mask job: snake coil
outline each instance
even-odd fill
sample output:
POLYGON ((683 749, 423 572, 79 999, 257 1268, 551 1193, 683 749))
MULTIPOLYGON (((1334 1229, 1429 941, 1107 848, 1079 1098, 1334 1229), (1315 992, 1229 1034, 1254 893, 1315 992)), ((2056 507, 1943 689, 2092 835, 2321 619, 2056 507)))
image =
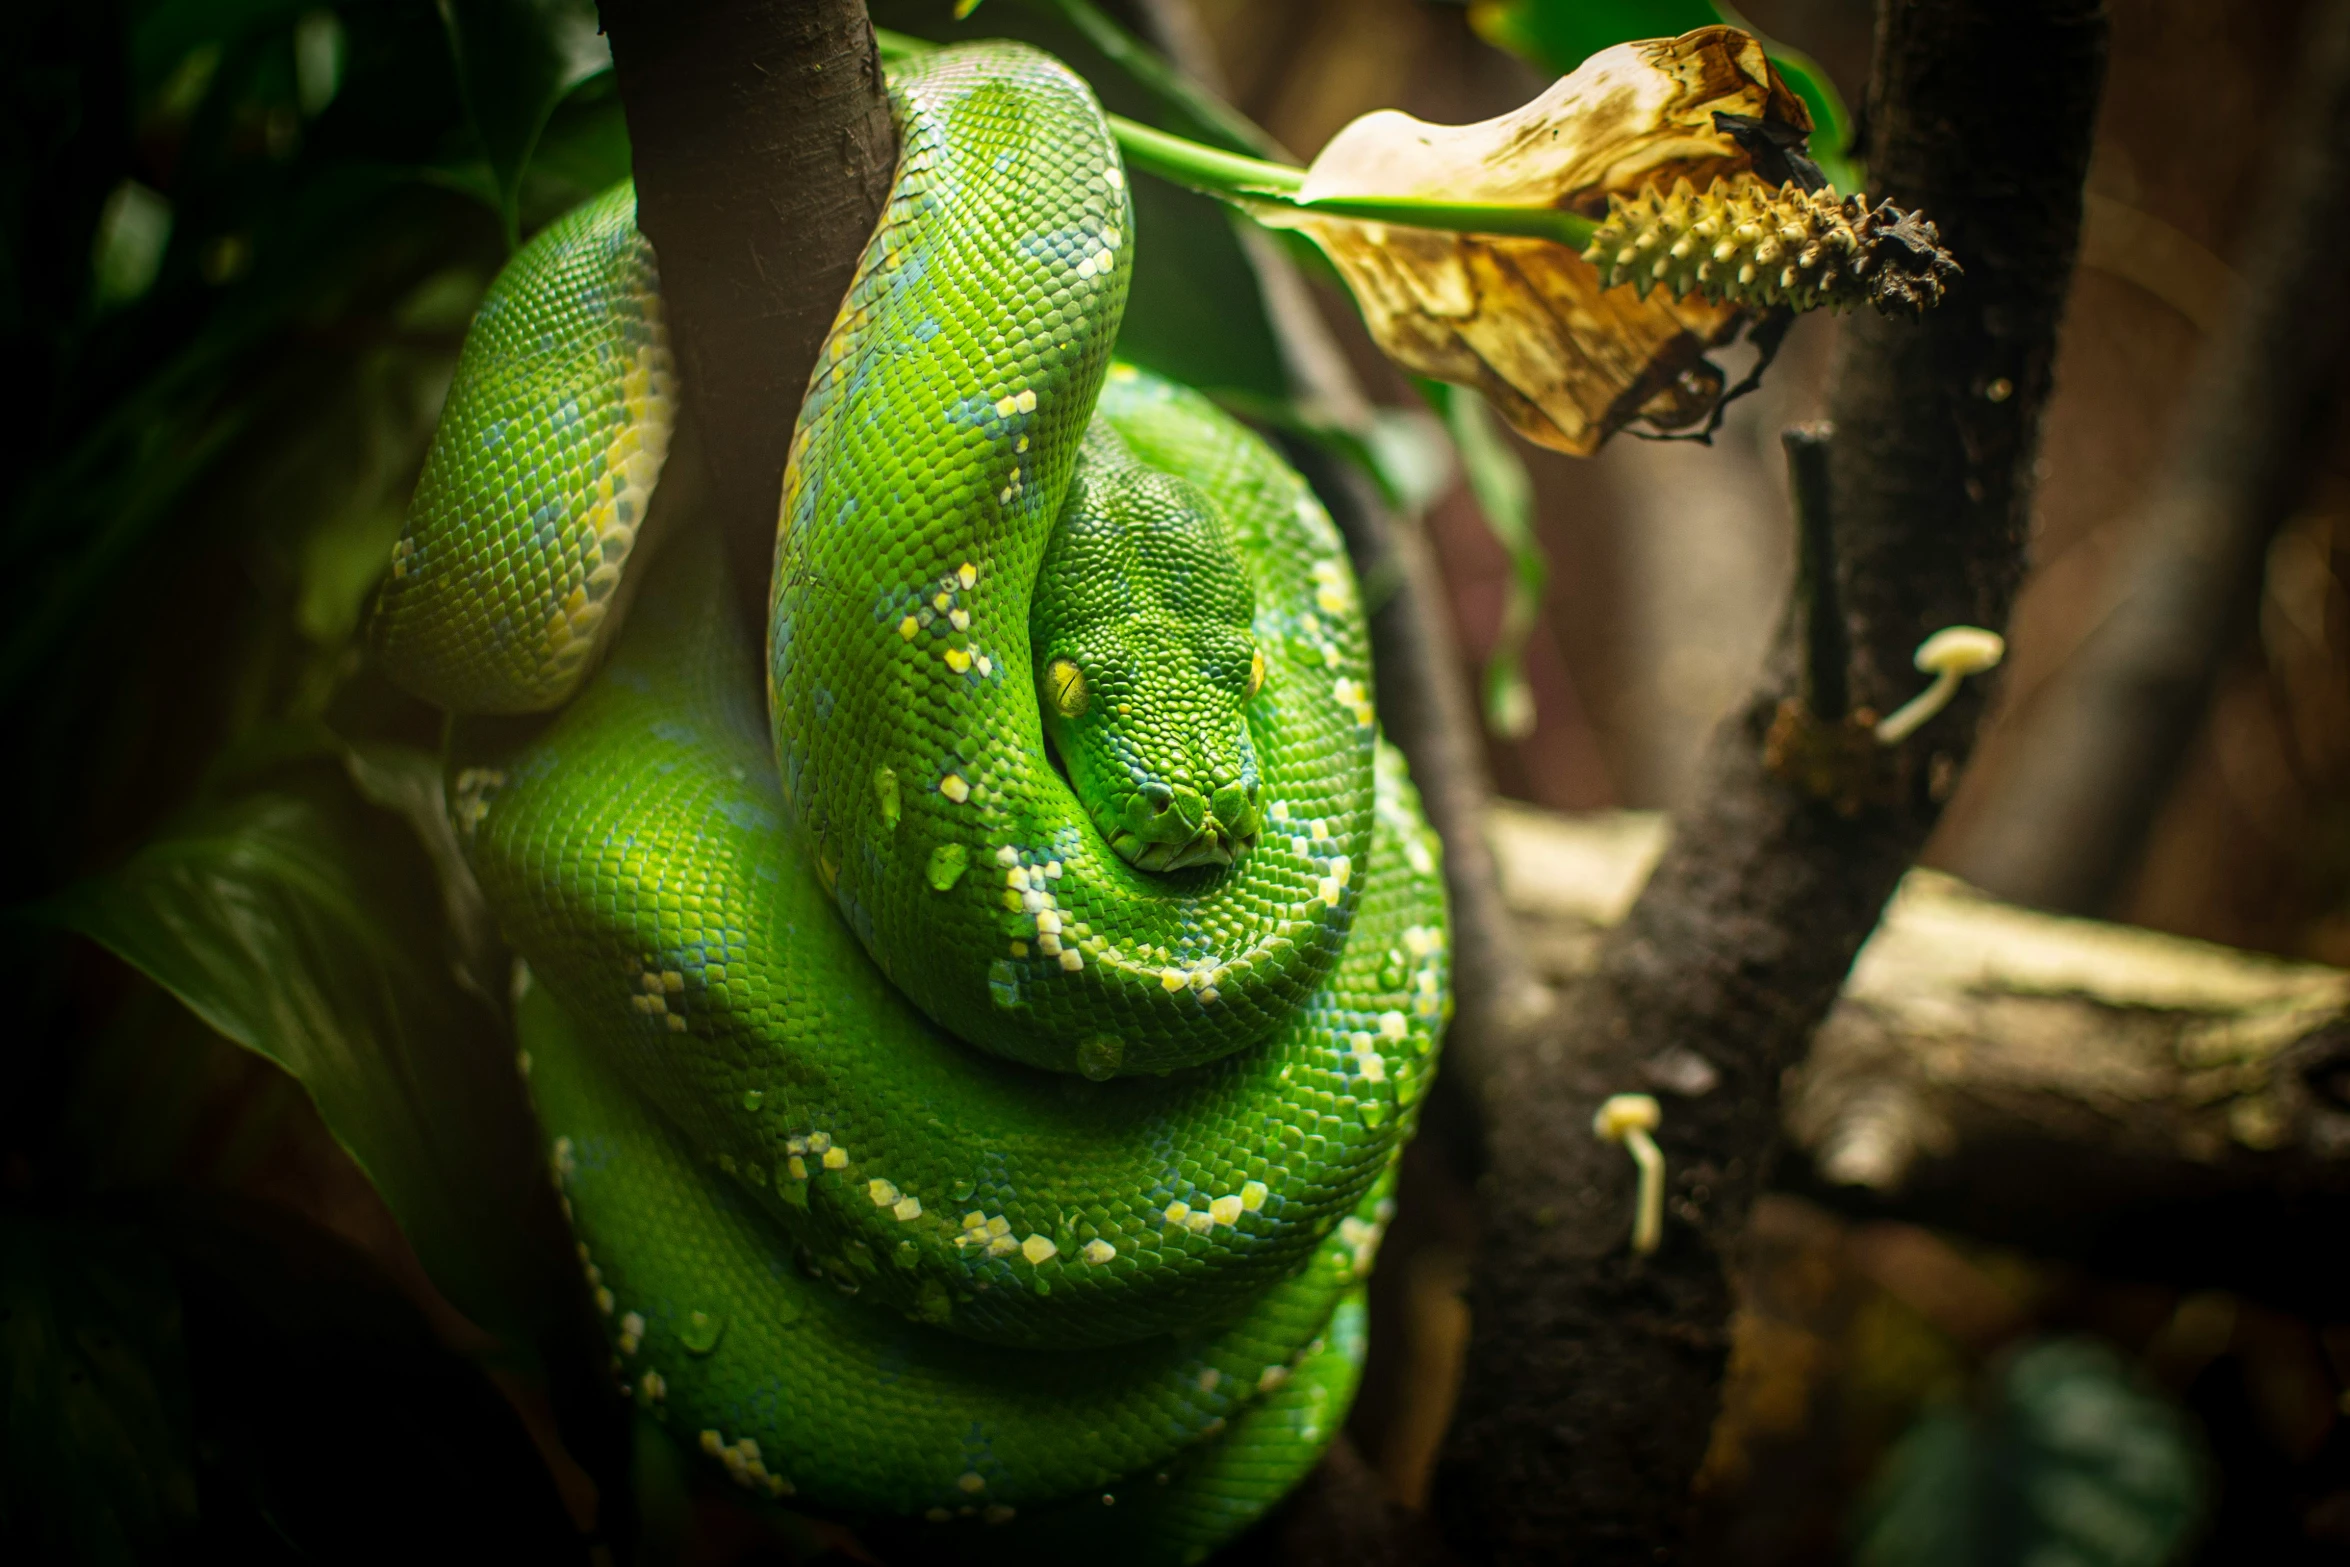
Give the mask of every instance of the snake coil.
POLYGON ((800 411, 782 498, 764 680, 687 487, 664 481, 677 397, 652 258, 623 185, 554 225, 516 256, 483 303, 372 623, 378 656, 408 686, 460 713, 551 715, 461 724, 451 747, 450 799, 477 874, 528 974, 518 1011, 534 1101, 622 1392, 753 1494, 1041 1556, 1095 1554, 1114 1538, 1154 1559, 1196 1560, 1284 1493, 1343 1420, 1362 1358, 1363 1285, 1450 1004, 1439 848, 1372 713, 1364 617, 1336 530, 1294 471, 1200 396, 1110 360, 1134 250, 1124 175, 1098 104, 1074 74, 1034 49, 999 43, 946 48, 891 75, 903 150, 893 189, 800 411))

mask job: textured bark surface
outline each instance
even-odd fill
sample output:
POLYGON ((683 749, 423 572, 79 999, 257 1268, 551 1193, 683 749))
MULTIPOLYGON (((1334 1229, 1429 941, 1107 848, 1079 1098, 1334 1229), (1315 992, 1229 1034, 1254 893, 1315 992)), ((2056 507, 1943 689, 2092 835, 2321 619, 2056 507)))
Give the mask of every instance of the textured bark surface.
MULTIPOLYGON (((2319 1266, 2306 1241, 2350 1224, 2350 972, 2118 925, 2051 915, 1999 902, 1944 874, 1914 869, 1905 879, 1785 1090, 1782 1126, 1793 1155, 1773 1177, 1845 1210, 1921 1220, 2133 1279, 2232 1290, 2325 1315, 2350 1302, 2350 1256, 2319 1266)), ((1664 845, 1664 818, 1634 811, 1567 817, 1504 804, 1488 817, 1506 900, 1544 980, 1569 990, 1591 972, 1605 936, 1636 897, 1664 845)))
POLYGON ((2341 286, 2342 259, 2350 246, 2350 0, 2326 0, 2311 10, 2298 100, 2283 132, 2240 282, 2183 402, 2177 442, 2153 484, 2106 616, 2033 712, 2025 743, 1958 867, 1972 880, 2016 901, 2078 912, 2099 912, 2121 892, 2207 712, 2224 668, 2253 624, 2263 588, 2269 545, 2302 501, 2326 449, 2350 343, 2350 291, 2341 286))
MULTIPOLYGON (((1670 1557, 1719 1401, 1732 1296, 1725 1271, 1776 1139, 1780 1087, 1929 828, 1967 750, 1980 700, 1964 701, 1904 746, 1877 800, 1846 817, 1766 773, 1763 742, 1781 702, 1798 691, 1802 626, 1791 617, 1765 679, 1714 737, 1701 790, 1650 882, 1549 1037, 1502 1062, 1483 1095, 1492 1159, 1484 1182, 1486 1245, 1470 1290, 1474 1328, 1458 1413, 1438 1476, 1436 1504, 1448 1538, 1474 1556, 1501 1561, 1651 1562, 1670 1557), (1645 1259, 1627 1253, 1631 1161, 1587 1130, 1601 1098, 1660 1082, 1705 1083, 1701 1094, 1667 1099, 1659 1138, 1671 1170, 1665 1243, 1645 1259)), ((2080 191, 2103 70, 2106 23, 2096 4, 1886 2, 1871 98, 1873 193, 1929 213, 1967 273, 1945 304, 1918 323, 1855 319, 1839 350, 1828 473, 1838 594, 1847 622, 1852 700, 1883 713, 1917 688, 1909 656, 1926 634, 1951 623, 2003 626, 2022 570, 2031 469, 2079 223, 2080 191)))
POLYGON ((741 568, 764 595, 782 475, 794 419, 823 340, 885 201, 898 145, 864 0, 605 0, 601 5, 633 146, 640 224, 655 250, 689 417, 699 431, 712 494, 741 568))

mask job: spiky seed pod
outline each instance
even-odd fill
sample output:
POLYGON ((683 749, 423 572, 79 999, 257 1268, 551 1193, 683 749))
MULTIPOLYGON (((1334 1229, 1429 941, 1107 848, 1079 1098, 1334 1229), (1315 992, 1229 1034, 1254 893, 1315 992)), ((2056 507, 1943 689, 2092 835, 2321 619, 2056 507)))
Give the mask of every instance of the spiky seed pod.
POLYGON ((1714 181, 1702 195, 1683 177, 1664 195, 1651 186, 1632 198, 1611 195, 1608 215, 1583 253, 1608 287, 1629 282, 1643 298, 1661 283, 1678 298, 1695 291, 1711 301, 1757 308, 1842 309, 1867 301, 1888 314, 1912 314, 1936 304, 1959 267, 1940 245, 1936 227, 1919 214, 1823 190, 1808 193, 1792 182, 1775 188, 1748 173, 1714 181))

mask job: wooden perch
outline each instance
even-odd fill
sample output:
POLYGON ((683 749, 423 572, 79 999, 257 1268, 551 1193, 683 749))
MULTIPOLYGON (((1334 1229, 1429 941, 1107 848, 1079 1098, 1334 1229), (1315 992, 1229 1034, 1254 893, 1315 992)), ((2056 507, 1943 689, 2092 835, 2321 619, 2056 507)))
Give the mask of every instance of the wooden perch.
MULTIPOLYGON (((2086 1236, 2101 1265, 2152 1276, 2259 1289, 2256 1234, 2237 1218, 2229 1235, 2183 1235, 2233 1200, 2276 1213, 2281 1199, 2322 1200, 2350 1213, 2350 972, 1999 903, 1947 874, 1915 869, 1904 880, 1782 1099, 1782 1130, 1808 1165, 1795 1179, 2003 1239, 2073 1252, 2086 1236)), ((1592 971, 1602 933, 1624 916, 1665 846, 1664 818, 1631 812, 1568 817, 1497 804, 1487 824, 1507 906, 1520 920, 1541 977, 1565 989, 1592 971)), ((1646 1089, 1666 1096, 1701 1097, 1713 1089, 1711 1070, 1697 1056, 1667 1050, 1648 1063, 1646 1089)), ((2271 1281, 2293 1296, 2340 1289, 2338 1280, 2271 1281)), ((2308 1248, 2290 1247, 2307 1274, 2308 1248)))

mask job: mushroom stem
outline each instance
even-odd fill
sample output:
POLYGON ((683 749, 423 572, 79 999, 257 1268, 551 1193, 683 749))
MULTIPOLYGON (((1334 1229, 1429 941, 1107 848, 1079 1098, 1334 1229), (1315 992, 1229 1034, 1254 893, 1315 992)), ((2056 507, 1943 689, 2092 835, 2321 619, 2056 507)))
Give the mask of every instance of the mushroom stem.
POLYGON ((1655 1253, 1661 1241, 1665 1169, 1664 1157, 1649 1133, 1662 1122, 1658 1101, 1646 1094, 1618 1094, 1603 1102, 1593 1118, 1594 1132, 1603 1139, 1626 1146, 1637 1166, 1638 1178, 1635 1216, 1630 1247, 1637 1256, 1655 1253))
POLYGON ((1878 723, 1874 731, 1877 742, 1888 747, 1897 745, 1945 707, 1958 690, 1963 677, 1954 670, 1943 670, 1928 687, 1878 723))
POLYGON ((1927 689, 1878 723, 1873 733, 1881 746, 1896 746, 1949 704, 1964 677, 1995 667, 2004 657, 2004 639, 1997 633, 1974 626, 1943 627, 1920 644, 1913 658, 1915 667, 1936 677, 1927 689))

